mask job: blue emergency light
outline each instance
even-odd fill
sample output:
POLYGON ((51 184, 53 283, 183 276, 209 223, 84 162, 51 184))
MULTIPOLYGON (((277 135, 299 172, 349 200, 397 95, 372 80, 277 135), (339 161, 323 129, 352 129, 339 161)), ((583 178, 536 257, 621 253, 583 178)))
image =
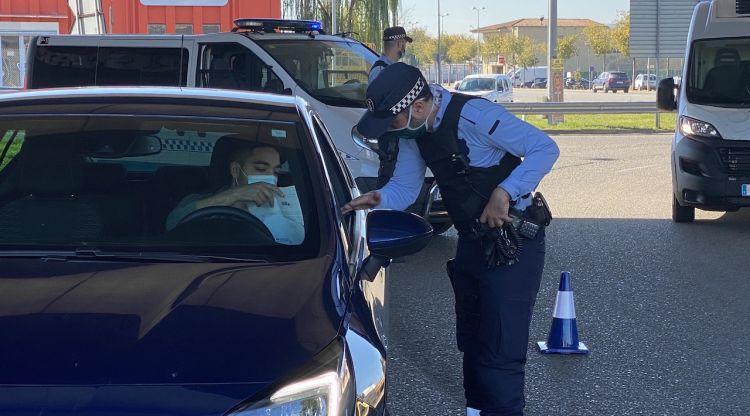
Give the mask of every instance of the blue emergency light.
POLYGON ((271 33, 282 32, 304 33, 315 32, 324 33, 320 22, 312 20, 296 20, 274 19, 262 19, 244 18, 234 20, 235 27, 231 31, 236 32, 239 30, 245 30, 255 32, 271 33))

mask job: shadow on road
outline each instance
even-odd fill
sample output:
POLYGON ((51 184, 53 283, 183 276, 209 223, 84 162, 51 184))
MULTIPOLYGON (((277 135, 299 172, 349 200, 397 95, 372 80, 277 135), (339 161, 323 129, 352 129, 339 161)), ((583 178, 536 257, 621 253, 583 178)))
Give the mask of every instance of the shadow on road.
MULTIPOLYGON (((746 414, 750 389, 745 381, 750 370, 747 358, 750 329, 743 323, 750 312, 746 298, 750 288, 747 270, 748 247, 750 243, 750 209, 703 221, 680 225, 666 219, 614 219, 556 218, 548 231, 545 274, 537 302, 531 330, 527 381, 528 415, 559 415, 646 414, 673 415, 725 414, 746 414), (580 335, 593 352, 587 357, 540 356, 532 345, 547 336, 555 300, 559 275, 562 270, 572 271, 580 335)), ((455 254, 456 233, 434 239, 426 250, 393 267, 390 283, 391 347, 389 354, 389 402, 392 415, 460 415, 463 408, 460 356, 454 342, 453 296, 444 269, 444 261, 455 254)))

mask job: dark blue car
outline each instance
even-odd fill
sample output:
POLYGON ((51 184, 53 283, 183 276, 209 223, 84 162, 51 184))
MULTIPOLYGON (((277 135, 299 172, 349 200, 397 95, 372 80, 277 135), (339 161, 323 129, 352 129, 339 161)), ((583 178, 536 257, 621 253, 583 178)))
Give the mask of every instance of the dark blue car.
POLYGON ((301 99, 287 96, 214 90, 97 88, 2 94, 0 104, 0 415, 107 415, 232 416, 385 414, 387 311, 384 268, 391 258, 415 253, 427 243, 432 229, 419 217, 402 212, 378 211, 341 216, 339 207, 358 193, 318 116, 301 99))

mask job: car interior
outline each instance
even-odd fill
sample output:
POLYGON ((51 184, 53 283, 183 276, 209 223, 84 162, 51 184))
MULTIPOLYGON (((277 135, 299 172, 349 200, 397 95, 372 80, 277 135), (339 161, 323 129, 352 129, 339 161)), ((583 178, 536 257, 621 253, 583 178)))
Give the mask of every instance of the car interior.
POLYGON ((309 174, 296 135, 296 128, 288 126, 221 126, 208 131, 190 125, 149 123, 133 129, 100 128, 105 124, 92 122, 93 128, 75 132, 61 130, 52 132, 43 122, 38 134, 28 123, 23 129, 0 129, 0 164, 0 244, 80 246, 86 244, 141 247, 147 245, 211 246, 244 245, 267 246, 276 244, 262 222, 245 210, 228 207, 206 207, 206 212, 168 231, 165 226, 166 216, 189 194, 210 194, 229 187, 233 180, 228 167, 235 150, 251 143, 259 143, 279 149, 283 162, 277 185, 283 189, 294 189, 301 218, 307 236, 316 225, 309 174))

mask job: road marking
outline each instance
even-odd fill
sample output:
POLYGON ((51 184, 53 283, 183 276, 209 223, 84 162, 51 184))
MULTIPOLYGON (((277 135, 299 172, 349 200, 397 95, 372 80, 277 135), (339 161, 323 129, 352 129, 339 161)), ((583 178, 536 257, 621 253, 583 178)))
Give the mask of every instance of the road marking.
POLYGON ((624 169, 615 171, 615 173, 620 173, 637 170, 644 169, 648 168, 655 167, 659 166, 659 164, 651 164, 653 165, 649 165, 632 168, 624 169))

